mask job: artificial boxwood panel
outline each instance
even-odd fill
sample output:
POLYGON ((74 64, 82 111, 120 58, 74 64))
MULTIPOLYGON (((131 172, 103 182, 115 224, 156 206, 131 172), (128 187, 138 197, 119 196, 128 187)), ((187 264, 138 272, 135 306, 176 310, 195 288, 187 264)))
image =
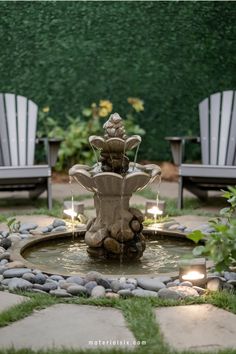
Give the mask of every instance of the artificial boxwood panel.
POLYGON ((234 89, 236 85, 235 66, 236 48, 235 44, 236 32, 235 27, 236 7, 234 2, 109 2, 0 2, 0 92, 15 92, 29 97, 42 106, 49 105, 53 116, 66 125, 65 114, 75 116, 87 105, 102 98, 112 100, 116 109, 121 115, 127 111, 126 97, 135 96, 142 98, 145 102, 145 111, 138 121, 147 131, 141 149, 141 157, 148 159, 166 159, 170 157, 168 145, 164 140, 165 135, 198 133, 198 118, 197 105, 200 100, 217 90, 234 89))

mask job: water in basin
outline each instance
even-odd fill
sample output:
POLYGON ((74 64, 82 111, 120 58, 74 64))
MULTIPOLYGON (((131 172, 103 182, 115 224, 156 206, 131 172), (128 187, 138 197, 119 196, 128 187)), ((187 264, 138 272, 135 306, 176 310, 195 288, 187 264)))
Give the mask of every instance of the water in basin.
POLYGON ((124 262, 120 264, 119 260, 92 258, 86 253, 87 246, 81 238, 77 237, 74 239, 68 238, 46 241, 40 243, 25 250, 23 255, 26 260, 38 266, 47 266, 50 272, 57 274, 63 274, 68 273, 72 274, 81 273, 86 273, 92 270, 95 270, 104 274, 131 274, 135 275, 142 274, 149 274, 166 273, 176 271, 178 267, 178 259, 191 255, 194 244, 188 240, 182 239, 176 239, 175 237, 157 236, 154 238, 148 238, 145 251, 142 258, 136 261, 124 262))

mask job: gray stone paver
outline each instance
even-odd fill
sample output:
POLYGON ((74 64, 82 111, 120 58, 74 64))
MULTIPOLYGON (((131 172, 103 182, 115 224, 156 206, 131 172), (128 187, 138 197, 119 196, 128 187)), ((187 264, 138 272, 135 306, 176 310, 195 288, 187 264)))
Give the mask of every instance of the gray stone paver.
POLYGON ((124 318, 121 312, 115 309, 83 305, 65 304, 58 304, 34 313, 30 316, 24 319, 18 321, 6 327, 0 329, 0 348, 3 349, 13 347, 17 349, 26 348, 30 348, 34 350, 45 349, 58 349, 63 347, 67 349, 90 349, 114 347, 119 347, 129 349, 134 348, 135 339, 133 335, 126 326, 124 318), (103 341, 109 341, 104 346, 103 341), (128 340, 131 345, 126 345, 128 340), (95 341, 101 341, 100 344, 95 341), (116 345, 112 344, 114 340, 116 345))
POLYGON ((27 301, 28 298, 24 296, 17 295, 2 291, 0 291, 0 312, 6 310, 15 305, 17 305, 25 301, 27 301))
POLYGON ((231 348, 236 349, 236 315, 213 306, 203 304, 205 305, 193 305, 163 308, 159 308, 155 310, 157 322, 159 323, 162 332, 167 343, 173 348, 177 350, 200 350, 198 351, 221 350, 231 348))

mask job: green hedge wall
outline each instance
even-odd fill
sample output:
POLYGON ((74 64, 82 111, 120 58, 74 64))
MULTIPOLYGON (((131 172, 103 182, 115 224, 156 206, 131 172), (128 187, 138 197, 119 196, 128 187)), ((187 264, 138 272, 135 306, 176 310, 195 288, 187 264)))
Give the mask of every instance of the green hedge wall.
POLYGON ((66 125, 65 113, 76 116, 81 110, 92 102, 104 98, 110 99, 119 113, 124 113, 127 107, 126 100, 128 96, 136 96, 145 100, 145 114, 139 118, 140 125, 145 128, 147 133, 142 144, 141 157, 148 159, 160 160, 170 158, 169 147, 163 138, 167 135, 177 134, 198 133, 198 120, 197 105, 199 101, 215 91, 235 88, 236 81, 235 68, 236 48, 235 44, 236 32, 235 25, 236 7, 234 2, 112 2, 55 2, 0 2, 0 92, 15 92, 30 97, 41 106, 49 105, 53 115, 66 125))

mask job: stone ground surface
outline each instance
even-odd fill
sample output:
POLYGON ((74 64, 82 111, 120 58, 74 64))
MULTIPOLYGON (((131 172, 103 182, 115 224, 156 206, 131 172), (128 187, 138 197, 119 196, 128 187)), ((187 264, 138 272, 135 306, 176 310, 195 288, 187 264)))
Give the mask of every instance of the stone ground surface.
POLYGON ((9 348, 13 346, 17 349, 26 348, 30 348, 34 350, 59 348, 88 349, 115 347, 130 349, 134 348, 135 339, 132 333, 126 326, 124 318, 121 312, 116 309, 82 305, 62 304, 58 304, 42 310, 35 312, 31 315, 8 326, 0 329, 0 349, 9 348), (102 344, 103 341, 108 341, 107 345, 102 344), (100 345, 95 342, 101 340, 100 345), (113 345, 114 340, 117 344, 113 345))
POLYGON ((0 292, 0 312, 1 312, 8 309, 9 308, 15 305, 17 305, 25 301, 27 301, 27 297, 13 294, 6 292, 0 292))
POLYGON ((198 350, 200 351, 221 350, 229 348, 236 348, 236 315, 210 305, 190 305, 186 306, 182 306, 161 308, 155 309, 156 319, 164 336, 164 338, 171 347, 178 350, 198 350))

